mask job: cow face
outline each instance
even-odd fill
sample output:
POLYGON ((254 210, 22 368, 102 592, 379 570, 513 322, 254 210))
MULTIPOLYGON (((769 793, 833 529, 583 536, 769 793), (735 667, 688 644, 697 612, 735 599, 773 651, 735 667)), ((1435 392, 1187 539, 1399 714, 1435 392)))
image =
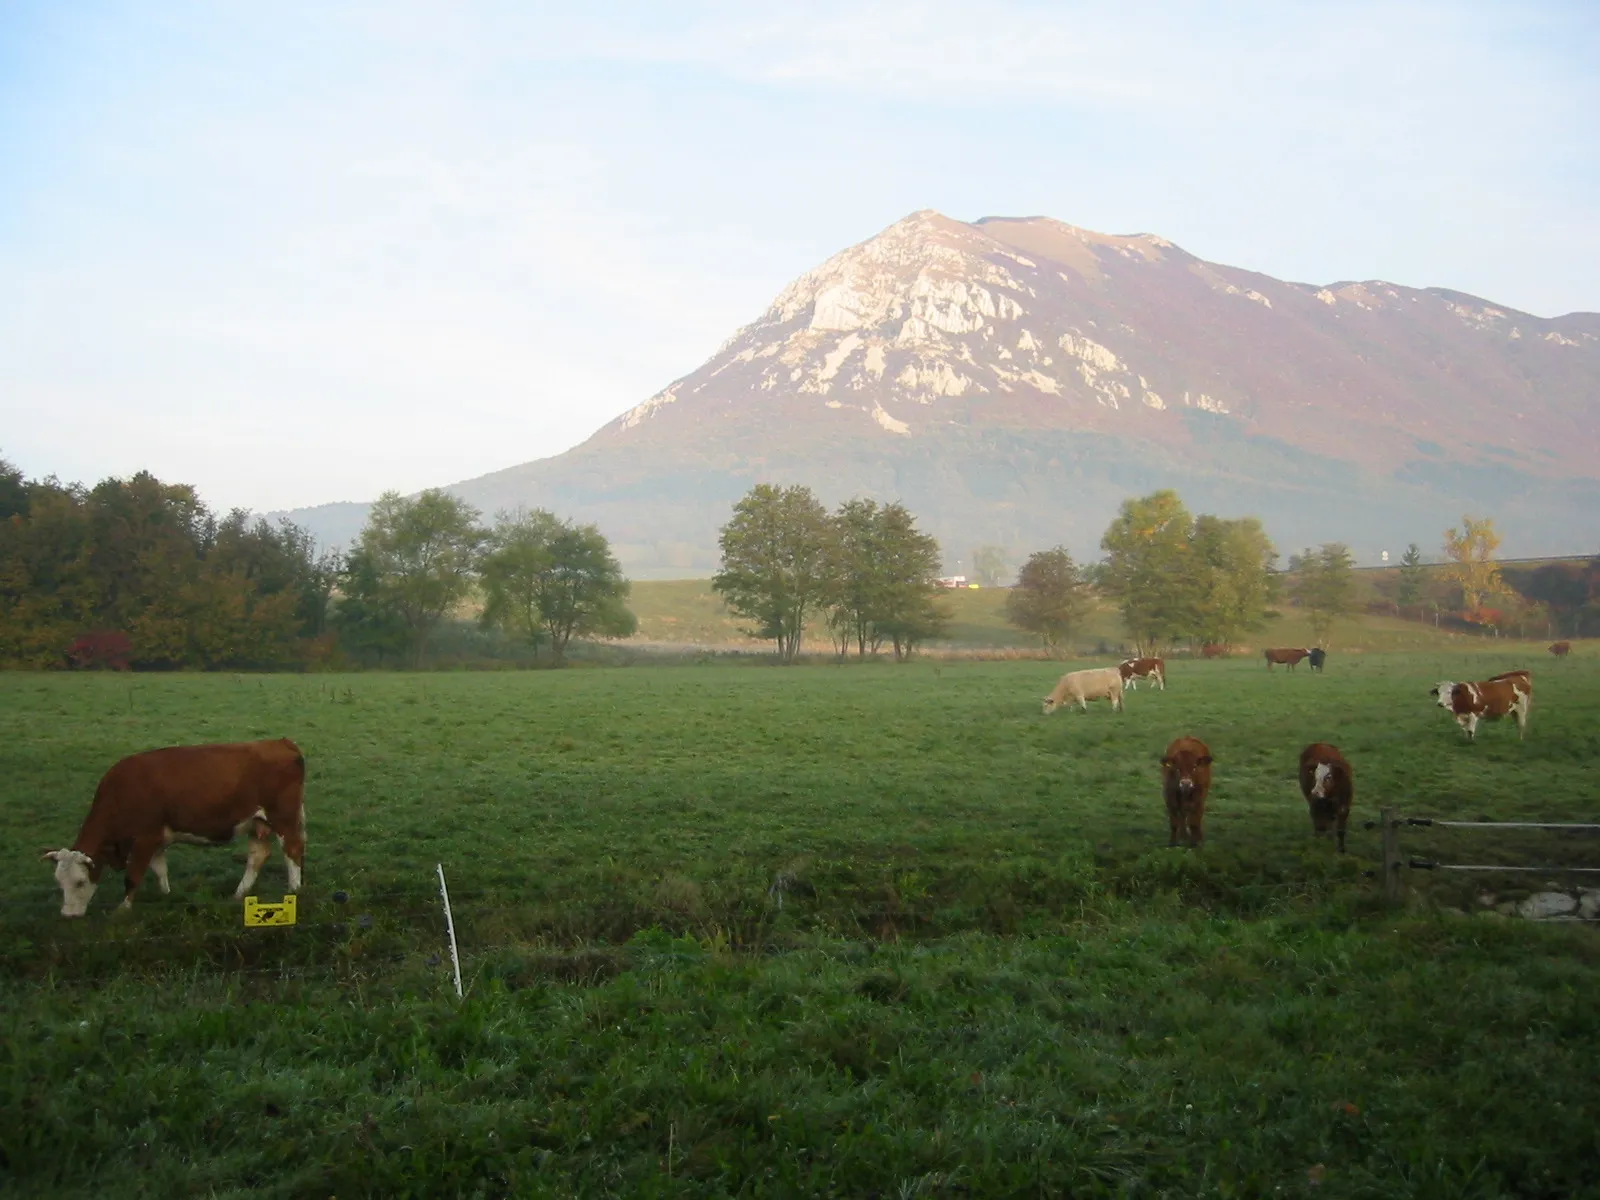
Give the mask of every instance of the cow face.
POLYGON ((61 915, 65 917, 83 917, 97 887, 95 864, 91 857, 77 850, 63 849, 44 852, 40 858, 56 862, 55 877, 63 892, 61 915))
POLYGON ((1208 767, 1213 761, 1210 755, 1197 756, 1188 751, 1183 751, 1176 755, 1161 759, 1161 766, 1176 779, 1177 788, 1181 798, 1186 799, 1192 796, 1199 785, 1194 774, 1199 768, 1208 767))
POLYGON ((1327 763, 1319 763, 1314 771, 1311 795, 1314 799, 1326 799, 1332 776, 1332 766, 1327 763))
POLYGON ((1043 714, 1047 715, 1053 713, 1058 705, 1058 701, 1053 697, 1045 697, 1042 702, 1042 708, 1043 714))
POLYGON ((1438 706, 1449 711, 1453 711, 1453 700, 1456 684, 1452 681, 1440 681, 1428 694, 1436 699, 1438 706))

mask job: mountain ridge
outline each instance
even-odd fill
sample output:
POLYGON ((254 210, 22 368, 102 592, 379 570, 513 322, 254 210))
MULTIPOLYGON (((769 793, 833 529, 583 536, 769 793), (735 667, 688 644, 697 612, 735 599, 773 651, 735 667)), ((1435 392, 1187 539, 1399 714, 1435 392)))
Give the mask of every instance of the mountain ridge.
POLYGON ((1100 234, 1045 217, 988 217, 966 224, 925 208, 836 254, 784 287, 762 314, 732 334, 706 362, 607 423, 574 449, 447 486, 488 512, 522 503, 597 522, 638 577, 715 568, 715 534, 733 502, 756 481, 810 483, 829 504, 855 494, 906 501, 955 562, 981 540, 1009 546, 1015 557, 1059 541, 1088 556, 1123 496, 1167 484, 1206 511, 1260 514, 1282 549, 1307 541, 1344 540, 1361 549, 1430 542, 1465 510, 1500 516, 1509 551, 1593 551, 1592 505, 1600 505, 1600 313, 1541 318, 1447 288, 1416 289, 1379 280, 1302 284, 1200 259, 1157 234, 1100 234))

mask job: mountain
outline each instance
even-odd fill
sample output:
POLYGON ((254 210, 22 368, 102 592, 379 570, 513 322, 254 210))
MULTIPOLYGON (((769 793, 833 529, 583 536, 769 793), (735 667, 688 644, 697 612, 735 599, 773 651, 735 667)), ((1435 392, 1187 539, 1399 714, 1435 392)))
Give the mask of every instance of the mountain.
MULTIPOLYGON (((1495 516, 1508 554, 1595 551, 1600 495, 1600 313, 1543 319, 1445 289, 1413 289, 1379 281, 1305 285, 1200 260, 1157 235, 1099 235, 1049 218, 986 218, 969 224, 922 210, 792 282, 760 317, 734 334, 706 363, 611 422, 573 450, 448 487, 488 512, 522 503, 598 523, 635 577, 705 574, 717 566, 716 534, 733 504, 754 482, 807 483, 830 505, 855 494, 905 501, 955 565, 982 542, 1008 546, 1015 560, 1058 542, 1089 558, 1123 497, 1174 486, 1194 511, 1260 516, 1283 552, 1322 541, 1345 540, 1364 558, 1415 540, 1430 553, 1463 512, 1495 516)), ((314 530, 359 528, 359 506, 328 506, 289 514, 314 530)))

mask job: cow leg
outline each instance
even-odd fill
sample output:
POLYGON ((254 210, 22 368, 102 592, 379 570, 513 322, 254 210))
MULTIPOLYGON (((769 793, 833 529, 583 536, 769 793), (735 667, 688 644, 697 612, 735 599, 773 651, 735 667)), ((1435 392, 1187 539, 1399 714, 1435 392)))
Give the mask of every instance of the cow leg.
POLYGON ((269 814, 267 826, 258 825, 257 834, 264 843, 268 837, 269 832, 276 835, 286 861, 287 891, 292 894, 299 890, 302 879, 306 826, 303 805, 292 813, 276 810, 269 814))
POLYGON ((1478 719, 1476 714, 1472 713, 1467 713, 1458 718, 1460 724, 1470 741, 1475 740, 1475 731, 1478 719))
POLYGON ((305 843, 305 821, 303 808, 299 813, 293 828, 286 834, 280 835, 279 842, 285 856, 287 872, 287 892, 296 893, 301 886, 305 843))
POLYGON ((154 858, 164 850, 165 842, 158 836, 135 839, 131 849, 125 872, 125 897, 118 910, 131 910, 133 895, 142 882, 146 869, 154 858))
POLYGON ((154 872, 162 894, 170 894, 170 885, 167 864, 165 856, 166 852, 165 846, 150 859, 150 869, 154 872))
POLYGON ((234 900, 242 899, 258 877, 259 871, 270 855, 270 843, 268 833, 258 823, 257 828, 253 830, 248 848, 246 869, 233 895, 234 900))
POLYGON ((1347 814, 1341 814, 1339 818, 1336 831, 1337 843, 1337 849, 1340 854, 1345 853, 1346 849, 1346 836, 1347 814))
POLYGON ((1180 815, 1175 806, 1169 802, 1168 806, 1169 822, 1169 848, 1176 847, 1179 842, 1181 824, 1180 815))

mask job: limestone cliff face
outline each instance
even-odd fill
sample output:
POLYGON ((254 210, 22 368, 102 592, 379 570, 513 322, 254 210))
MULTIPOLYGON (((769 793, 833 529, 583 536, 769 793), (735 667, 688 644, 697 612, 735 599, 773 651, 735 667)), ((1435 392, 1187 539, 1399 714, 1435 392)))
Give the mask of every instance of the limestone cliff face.
POLYGON ((1459 295, 1373 282, 1309 287, 1203 262, 1156 235, 1104 236, 1044 218, 961 223, 924 210, 841 253, 787 287, 760 318, 735 334, 707 363, 606 426, 594 442, 722 433, 768 424, 776 412, 805 423, 799 434, 913 439, 955 424, 1103 433, 1178 449, 1196 442, 1184 411, 1224 416, 1233 436, 1263 435, 1309 449, 1346 455, 1366 467, 1400 468, 1413 459, 1519 466, 1532 473, 1594 476, 1600 433, 1593 404, 1600 381, 1600 316, 1542 320, 1459 295))
POLYGON ((1457 293, 1373 281, 1309 286, 1202 261, 1154 234, 1102 235, 1042 217, 961 222, 922 210, 797 278, 703 365, 609 423, 579 448, 451 487, 485 509, 538 504, 599 524, 637 575, 704 573, 716 565, 715 535, 733 501, 755 481, 807 482, 830 504, 855 494, 906 501, 956 561, 980 541, 1009 545, 1017 557, 1060 541, 1086 556, 1125 495, 1168 485, 1208 512, 1260 515, 1283 548, 1340 539, 1367 553, 1416 541, 1430 549, 1464 510, 1498 516, 1509 552, 1592 552, 1600 532, 1591 513, 1600 509, 1600 314, 1541 319, 1457 293))

